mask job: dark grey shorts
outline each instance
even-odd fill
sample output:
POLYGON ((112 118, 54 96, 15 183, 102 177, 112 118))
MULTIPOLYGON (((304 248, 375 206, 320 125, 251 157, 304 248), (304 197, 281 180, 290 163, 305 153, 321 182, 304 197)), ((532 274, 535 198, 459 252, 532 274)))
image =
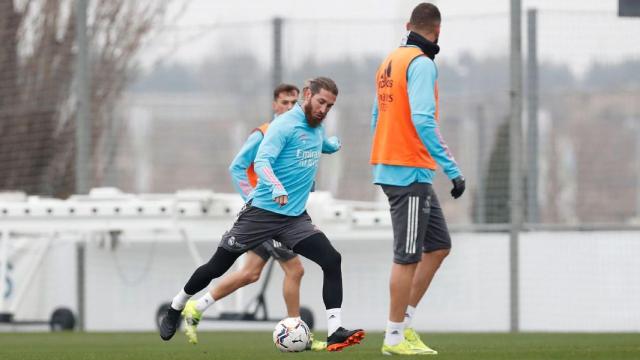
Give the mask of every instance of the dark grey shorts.
POLYGON ((419 262, 423 252, 429 252, 451 248, 451 240, 445 218, 436 195, 431 184, 421 183, 414 183, 408 186, 398 186, 382 185, 382 188, 389 200, 392 224, 394 235, 394 262, 400 264, 409 264, 419 262))
POLYGON ((228 251, 237 252, 245 252, 256 248, 266 242, 274 240, 277 241, 289 249, 293 249, 297 243, 309 237, 314 234, 321 232, 313 223, 306 211, 298 216, 288 216, 261 209, 247 204, 240 212, 236 220, 231 229, 224 234, 219 245, 228 251))
POLYGON ((281 243, 277 241, 273 240, 269 240, 262 243, 262 244, 251 250, 252 251, 262 258, 265 262, 269 260, 270 257, 272 257, 276 260, 285 262, 292 259, 297 256, 293 251, 285 246, 281 243))

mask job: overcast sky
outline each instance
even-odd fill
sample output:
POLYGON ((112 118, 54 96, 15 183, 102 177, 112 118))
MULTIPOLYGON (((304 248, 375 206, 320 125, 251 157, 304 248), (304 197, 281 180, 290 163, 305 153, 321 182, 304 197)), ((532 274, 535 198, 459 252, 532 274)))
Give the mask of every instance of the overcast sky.
MULTIPOLYGON (((396 0, 333 0, 311 1, 286 0, 236 1, 216 0, 191 0, 177 22, 167 24, 160 37, 146 47, 141 57, 144 64, 149 66, 161 59, 166 63, 177 62, 198 65, 204 57, 219 56, 229 52, 252 51, 265 59, 265 66, 269 66, 271 55, 271 29, 269 20, 278 15, 291 20, 285 34, 285 57, 292 62, 310 56, 325 57, 358 56, 364 54, 383 54, 395 46, 402 36, 405 23, 413 7, 420 1, 396 0)), ((539 10, 539 54, 543 60, 570 64, 577 73, 595 61, 616 62, 629 58, 640 59, 640 18, 617 18, 617 0, 522 0, 523 11, 534 6, 539 10)), ((435 2, 440 8, 443 18, 441 41, 442 50, 441 58, 451 61, 465 51, 480 56, 507 55, 509 43, 509 0, 441 0, 435 2)))
MULTIPOLYGON (((277 16, 301 18, 385 19, 408 18, 413 7, 421 1, 409 0, 333 0, 311 1, 289 0, 232 1, 215 0, 191 0, 186 13, 181 22, 188 25, 209 24, 217 21, 234 20, 257 20, 266 19, 277 16)), ((434 2, 440 9, 445 21, 448 16, 473 15, 486 13, 509 12, 510 0, 441 0, 434 2)), ((532 7, 547 10, 617 11, 617 0, 523 0, 522 4, 523 10, 532 7)))

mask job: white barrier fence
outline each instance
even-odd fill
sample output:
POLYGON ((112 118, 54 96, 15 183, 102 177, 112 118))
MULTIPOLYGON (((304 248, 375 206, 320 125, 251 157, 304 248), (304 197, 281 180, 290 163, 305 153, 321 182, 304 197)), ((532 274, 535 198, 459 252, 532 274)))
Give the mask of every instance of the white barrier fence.
MULTIPOLYGON (((524 232, 520 239, 520 330, 525 331, 545 331, 632 332, 640 330, 640 231, 607 231, 571 232, 524 232)), ((219 237, 234 219, 217 201, 209 202, 209 209, 219 208, 221 213, 176 220, 175 213, 145 229, 140 227, 144 219, 133 222, 136 226, 128 229, 111 214, 110 226, 96 227, 86 242, 85 273, 85 328, 90 331, 147 331, 155 329, 155 314, 159 305, 170 300, 186 281, 196 266, 195 258, 207 259, 215 250, 219 237), (181 236, 180 229, 187 229, 187 240, 181 236)), ((418 310, 414 324, 420 331, 509 331, 509 248, 508 233, 453 233, 454 247, 418 310)), ((356 326, 371 330, 383 330, 387 318, 389 269, 391 264, 391 231, 384 211, 361 211, 316 193, 309 206, 313 217, 343 255, 344 300, 343 319, 347 326, 356 326)), ((5 233, 14 232, 9 241, 4 241, 8 256, 5 309, 14 309, 16 319, 46 319, 54 308, 61 306, 77 309, 76 245, 81 235, 51 225, 47 228, 42 221, 30 228, 16 218, 5 217, 0 226, 5 233), (44 248, 46 253, 37 266, 29 282, 29 269, 44 248), (45 247, 45 241, 53 232, 59 235, 45 247), (34 237, 35 231, 48 236, 34 237), (15 299, 22 290, 21 298, 17 304, 15 299)), ((322 273, 314 263, 304 260, 305 270, 300 303, 311 308, 316 318, 316 327, 322 329, 326 324, 321 294, 322 273)), ((281 294, 282 271, 276 268, 266 293, 270 317, 284 317, 285 309, 281 294)), ((220 302, 225 309, 238 309, 250 301, 260 287, 258 283, 220 302)), ((203 322, 204 329, 239 328, 270 328, 273 324, 229 322, 203 322)), ((184 200, 166 206, 179 213, 184 200)), ((99 224, 97 219, 84 219, 83 224, 99 224)), ((15 326, 4 324, 0 328, 19 329, 15 326)), ((14 212, 16 203, 8 207, 14 212)), ((212 316, 220 309, 211 309, 212 316)))

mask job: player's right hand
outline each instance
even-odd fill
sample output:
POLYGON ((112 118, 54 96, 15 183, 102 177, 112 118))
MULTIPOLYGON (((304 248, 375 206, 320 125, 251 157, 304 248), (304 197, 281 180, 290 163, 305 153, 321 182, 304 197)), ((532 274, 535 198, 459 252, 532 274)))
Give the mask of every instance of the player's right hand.
POLYGON ((275 198, 274 201, 280 205, 281 206, 283 206, 287 204, 288 200, 288 196, 287 195, 283 195, 275 198))

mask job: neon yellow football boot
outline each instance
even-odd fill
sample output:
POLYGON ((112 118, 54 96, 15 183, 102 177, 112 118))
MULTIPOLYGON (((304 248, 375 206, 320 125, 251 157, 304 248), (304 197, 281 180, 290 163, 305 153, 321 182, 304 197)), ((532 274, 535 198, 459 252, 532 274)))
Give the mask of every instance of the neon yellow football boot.
POLYGON ((313 335, 311 332, 310 336, 310 340, 308 345, 307 350, 315 351, 317 352, 326 350, 327 346, 327 342, 326 342, 315 340, 313 335))
POLYGON ((202 317, 202 312, 198 311, 195 306, 196 302, 191 300, 186 303, 185 307, 182 312, 182 315, 184 319, 185 325, 184 331, 189 343, 194 345, 198 343, 197 332, 196 333, 197 327, 202 317))
POLYGON ((404 336, 407 343, 415 350, 424 355, 437 355, 438 353, 437 351, 432 349, 428 346, 422 342, 419 336, 416 331, 412 328, 405 328, 404 332, 404 336))
POLYGON ((383 355, 423 355, 423 353, 413 348, 406 339, 401 342, 395 345, 391 345, 383 344, 381 351, 383 355))

